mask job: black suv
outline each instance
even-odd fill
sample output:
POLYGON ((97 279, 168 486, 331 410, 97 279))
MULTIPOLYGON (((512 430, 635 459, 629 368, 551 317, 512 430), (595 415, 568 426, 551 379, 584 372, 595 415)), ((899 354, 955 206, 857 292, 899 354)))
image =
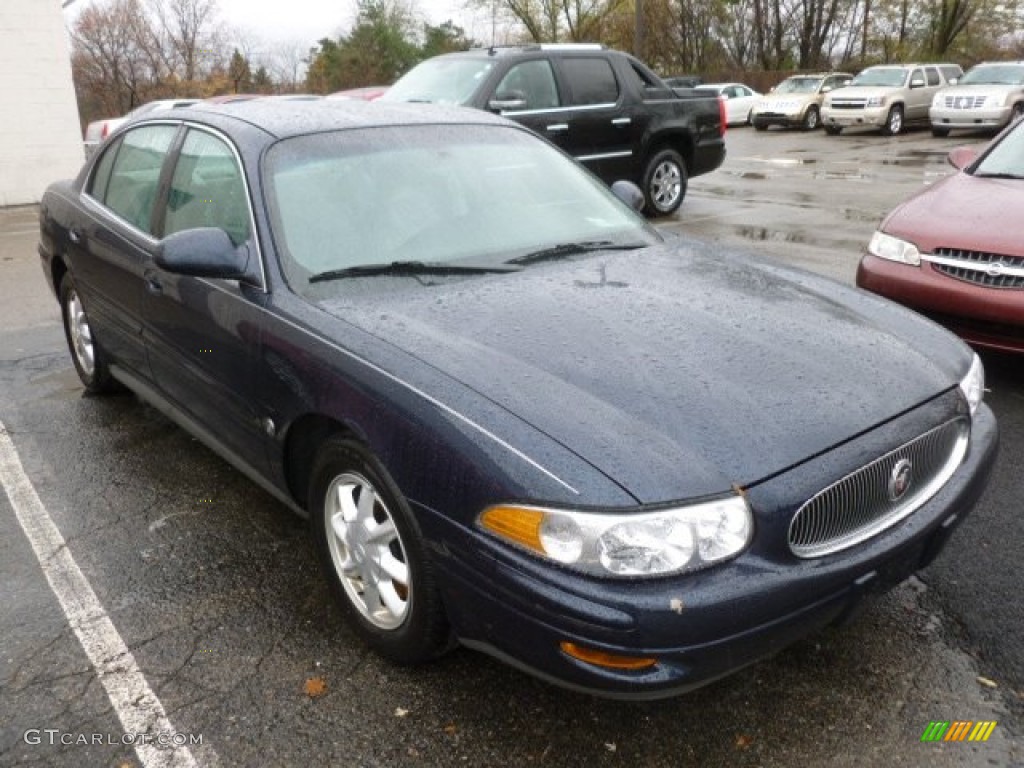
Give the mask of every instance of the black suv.
POLYGON ((589 44, 490 47, 445 55, 424 61, 399 80, 382 98, 391 101, 446 103, 470 106, 498 113, 525 125, 569 153, 608 184, 624 178, 639 184, 645 196, 645 211, 652 216, 669 214, 677 210, 685 194, 688 178, 715 170, 725 157, 723 108, 719 98, 668 86, 645 65, 628 54, 589 44))

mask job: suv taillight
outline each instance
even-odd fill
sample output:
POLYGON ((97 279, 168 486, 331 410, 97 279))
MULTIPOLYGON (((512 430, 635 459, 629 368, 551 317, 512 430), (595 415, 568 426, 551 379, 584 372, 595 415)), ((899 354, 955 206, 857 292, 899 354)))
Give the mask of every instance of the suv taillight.
POLYGON ((102 140, 106 138, 109 132, 109 123, 105 121, 102 125, 102 128, 100 138, 102 140))
POLYGON ((719 100, 720 130, 720 136, 725 136, 727 125, 727 116, 726 103, 724 98, 720 95, 719 100))

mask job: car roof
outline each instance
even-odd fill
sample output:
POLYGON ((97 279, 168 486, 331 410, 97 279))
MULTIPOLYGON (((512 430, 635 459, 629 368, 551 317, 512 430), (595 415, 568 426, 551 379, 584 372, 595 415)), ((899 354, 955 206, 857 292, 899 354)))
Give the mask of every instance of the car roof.
MULTIPOLYGON (((260 99, 222 104, 200 103, 192 107, 174 110, 173 119, 187 120, 191 119, 217 126, 235 120, 257 127, 278 138, 345 129, 411 125, 441 125, 472 124, 515 125, 509 121, 481 110, 460 107, 429 104, 351 100, 284 101, 260 99)), ((152 120, 168 120, 167 114, 152 120)))

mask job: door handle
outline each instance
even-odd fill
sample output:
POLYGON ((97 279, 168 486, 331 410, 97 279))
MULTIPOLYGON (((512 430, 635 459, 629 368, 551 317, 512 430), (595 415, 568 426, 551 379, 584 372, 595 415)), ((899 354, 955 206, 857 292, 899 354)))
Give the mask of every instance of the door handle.
POLYGON ((611 120, 612 125, 620 126, 629 125, 631 122, 631 118, 626 117, 622 118, 616 118, 611 120))
POLYGON ((151 294, 159 296, 163 294, 163 287, 161 282, 157 276, 153 274, 145 275, 145 282, 146 290, 151 294))
POLYGON ((76 244, 80 244, 82 240, 82 236, 79 230, 72 228, 68 230, 68 237, 71 243, 76 244))
POLYGON ((554 133, 559 132, 567 132, 569 127, 567 123, 557 123, 555 124, 550 124, 546 127, 546 131, 554 133))

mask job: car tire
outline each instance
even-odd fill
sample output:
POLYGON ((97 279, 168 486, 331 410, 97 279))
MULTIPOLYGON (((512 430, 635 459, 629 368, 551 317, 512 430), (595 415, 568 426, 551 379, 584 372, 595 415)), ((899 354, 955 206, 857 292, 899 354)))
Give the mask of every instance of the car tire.
POLYGON ((73 278, 70 273, 65 273, 59 284, 59 292, 63 325, 65 336, 77 374, 88 394, 105 394, 120 391, 122 387, 111 375, 106 355, 93 336, 86 312, 73 278))
POLYGON ((824 129, 825 133, 829 136, 838 136, 842 131, 842 127, 838 126, 829 125, 825 124, 824 129))
POLYGON ((327 439, 318 451, 312 470, 309 497, 311 531, 320 561, 332 592, 358 635, 377 653, 395 663, 409 665, 429 661, 451 648, 451 633, 420 529, 407 503, 381 463, 357 441, 338 436, 327 439))
POLYGON ((763 132, 767 130, 768 126, 769 125, 765 124, 754 122, 753 125, 756 131, 763 132))
POLYGON ((1024 102, 1018 102, 1013 105, 1010 117, 1010 124, 1012 124, 1024 117, 1024 102))
POLYGON ((944 138, 948 136, 950 132, 950 128, 936 127, 932 126, 931 131, 933 137, 940 138, 944 138))
POLYGON ((812 104, 807 110, 802 121, 801 126, 803 130, 808 131, 816 130, 820 125, 820 113, 818 107, 812 104))
POLYGON ((685 164, 679 153, 670 149, 662 149, 654 154, 648 162, 644 172, 642 189, 645 197, 645 213, 652 217, 665 216, 673 213, 679 208, 686 193, 688 178, 685 164))
POLYGON ((882 134, 888 136, 892 136, 900 134, 903 129, 903 109, 901 105, 895 104, 890 109, 883 127, 882 128, 882 134))

